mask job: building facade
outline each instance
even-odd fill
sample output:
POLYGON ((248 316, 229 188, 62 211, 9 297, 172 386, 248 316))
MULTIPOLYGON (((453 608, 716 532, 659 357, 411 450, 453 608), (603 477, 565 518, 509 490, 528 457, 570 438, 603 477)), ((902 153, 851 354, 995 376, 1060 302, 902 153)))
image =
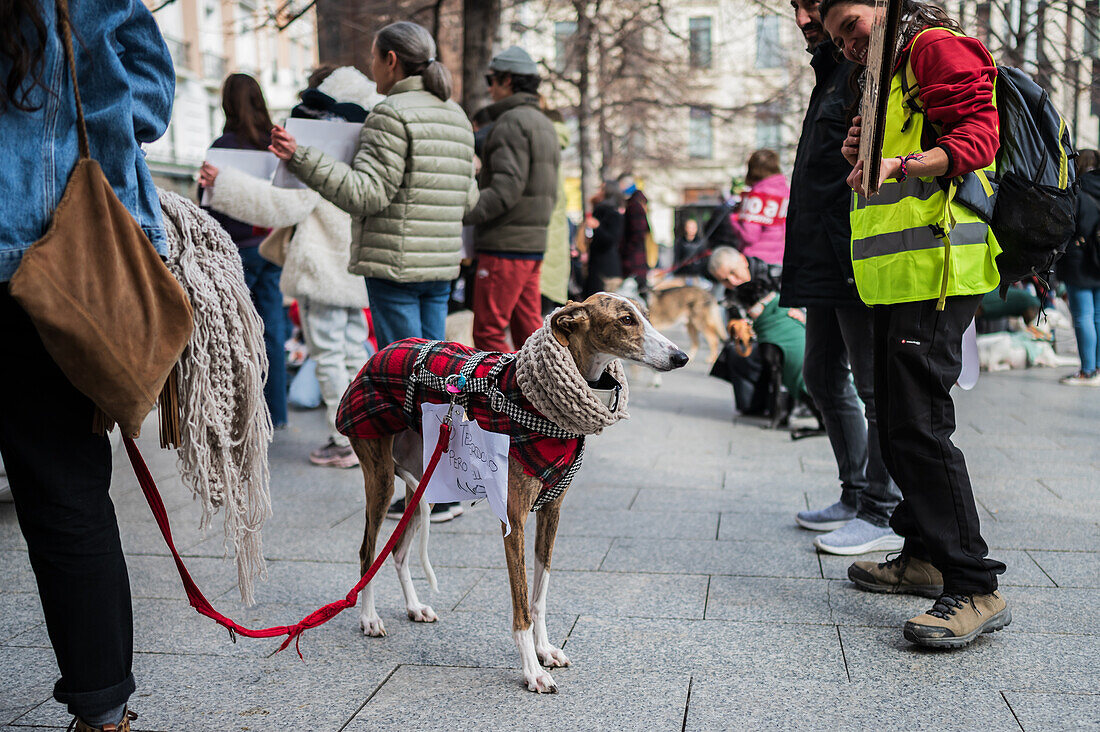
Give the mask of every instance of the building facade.
POLYGON ((317 61, 316 25, 311 3, 280 0, 144 0, 151 9, 172 54, 176 75, 176 97, 170 126, 163 138, 145 147, 149 164, 158 185, 193 196, 195 178, 209 144, 221 134, 224 118, 221 108, 221 85, 228 74, 238 72, 249 73, 261 83, 273 120, 281 121, 297 101, 297 94, 317 61))

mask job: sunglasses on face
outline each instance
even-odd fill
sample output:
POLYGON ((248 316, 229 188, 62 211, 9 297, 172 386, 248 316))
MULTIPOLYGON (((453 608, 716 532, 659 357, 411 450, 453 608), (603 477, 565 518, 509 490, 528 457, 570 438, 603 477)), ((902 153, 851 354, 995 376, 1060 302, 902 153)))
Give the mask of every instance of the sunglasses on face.
POLYGON ((497 77, 493 74, 485 74, 485 80, 487 87, 492 87, 497 81, 497 77))

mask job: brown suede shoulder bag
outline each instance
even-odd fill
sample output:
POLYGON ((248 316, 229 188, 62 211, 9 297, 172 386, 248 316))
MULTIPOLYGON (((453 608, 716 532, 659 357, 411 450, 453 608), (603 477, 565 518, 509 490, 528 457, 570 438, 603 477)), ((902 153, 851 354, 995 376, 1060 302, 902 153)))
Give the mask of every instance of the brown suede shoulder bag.
POLYGON ((130 212, 120 202, 97 162, 92 160, 77 80, 67 0, 57 0, 57 20, 75 96, 80 155, 45 235, 28 249, 10 283, 10 293, 31 318, 49 354, 76 388, 89 397, 99 409, 89 428, 100 433, 117 423, 125 436, 137 437, 143 422, 164 390, 161 419, 162 441, 178 442, 175 379, 165 385, 190 338, 193 326, 192 311, 188 298, 130 212))

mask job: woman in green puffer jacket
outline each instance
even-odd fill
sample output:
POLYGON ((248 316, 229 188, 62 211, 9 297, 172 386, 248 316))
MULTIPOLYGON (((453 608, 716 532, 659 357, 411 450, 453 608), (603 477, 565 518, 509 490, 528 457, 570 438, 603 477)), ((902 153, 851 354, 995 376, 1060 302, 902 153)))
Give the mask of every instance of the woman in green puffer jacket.
POLYGON ((311 188, 352 216, 352 243, 349 271, 365 277, 379 348, 409 336, 443 340, 450 284, 459 274, 462 216, 475 205, 479 194, 474 175, 473 133, 469 121, 460 106, 451 100, 451 73, 435 58, 436 46, 428 30, 412 22, 398 22, 381 29, 373 40, 371 71, 378 89, 387 98, 375 106, 360 132, 359 148, 350 166, 308 146, 299 146, 280 126, 273 129, 271 151, 287 163, 289 170, 311 188))

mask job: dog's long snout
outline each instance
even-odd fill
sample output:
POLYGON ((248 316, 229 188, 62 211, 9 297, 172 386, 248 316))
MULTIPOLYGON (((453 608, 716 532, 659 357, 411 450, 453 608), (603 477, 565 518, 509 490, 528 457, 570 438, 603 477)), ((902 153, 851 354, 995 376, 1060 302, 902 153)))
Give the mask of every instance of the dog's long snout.
POLYGON ((669 358, 672 368, 680 368, 687 364, 689 359, 688 355, 684 352, 677 349, 671 354, 669 358))

